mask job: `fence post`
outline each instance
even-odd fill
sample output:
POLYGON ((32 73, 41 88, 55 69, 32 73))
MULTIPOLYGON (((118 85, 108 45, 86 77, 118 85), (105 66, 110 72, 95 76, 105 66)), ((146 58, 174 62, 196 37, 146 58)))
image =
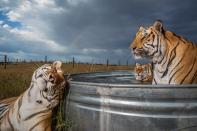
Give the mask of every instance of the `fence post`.
POLYGON ((73 58, 72 65, 74 69, 75 64, 75 60, 73 56, 73 58))
POLYGON ((93 72, 94 70, 94 60, 92 60, 91 67, 90 68, 90 72, 93 72))
POLYGON ((121 63, 120 60, 118 60, 118 64, 120 67, 121 63))
POLYGON ((45 56, 45 63, 47 63, 47 56, 45 56))
POLYGON ((106 64, 107 66, 107 70, 109 67, 109 60, 107 58, 107 62, 106 64))
POLYGON ((126 65, 128 66, 128 61, 127 59, 126 65))
POLYGON ((7 63, 7 55, 4 55, 4 69, 6 69, 7 63))

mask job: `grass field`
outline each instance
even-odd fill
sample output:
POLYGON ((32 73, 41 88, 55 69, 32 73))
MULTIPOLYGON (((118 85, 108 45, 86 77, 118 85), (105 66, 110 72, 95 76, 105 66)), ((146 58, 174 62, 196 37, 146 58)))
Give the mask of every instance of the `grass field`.
MULTIPOLYGON (((45 63, 19 63, 15 64, 8 64, 6 69, 5 70, 3 65, 0 65, 0 99, 16 96, 17 96, 29 87, 32 75, 34 70, 39 66, 43 65, 45 63)), ((63 69, 65 73, 71 73, 90 72, 102 71, 113 70, 131 70, 132 68, 132 66, 115 66, 109 65, 108 69, 106 65, 102 65, 82 64, 75 64, 74 69, 72 64, 63 64, 63 69)))

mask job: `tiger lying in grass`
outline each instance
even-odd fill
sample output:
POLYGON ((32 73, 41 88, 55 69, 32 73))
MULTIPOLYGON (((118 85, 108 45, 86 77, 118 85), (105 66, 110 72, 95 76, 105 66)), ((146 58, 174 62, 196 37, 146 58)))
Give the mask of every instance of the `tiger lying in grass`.
POLYGON ((167 31, 163 29, 163 25, 161 21, 156 21, 153 26, 151 26, 147 28, 140 27, 139 31, 137 32, 135 37, 133 41, 130 46, 131 50, 133 51, 133 53, 137 59, 143 57, 151 59, 153 63, 153 79, 152 83, 155 84, 197 84, 197 45, 196 45, 180 36, 177 35, 169 31, 167 31))
POLYGON ((135 70, 135 76, 136 80, 147 82, 151 82, 153 78, 152 73, 152 68, 151 64, 143 64, 143 65, 136 63, 135 70))
POLYGON ((0 101, 0 131, 41 131, 45 130, 47 131, 51 131, 51 125, 52 109, 57 106, 63 94, 64 90, 64 89, 68 84, 64 77, 61 67, 62 63, 58 61, 57 61, 50 65, 46 64, 37 69, 33 74, 31 83, 29 88, 23 93, 18 97, 12 98, 7 99, 0 101))

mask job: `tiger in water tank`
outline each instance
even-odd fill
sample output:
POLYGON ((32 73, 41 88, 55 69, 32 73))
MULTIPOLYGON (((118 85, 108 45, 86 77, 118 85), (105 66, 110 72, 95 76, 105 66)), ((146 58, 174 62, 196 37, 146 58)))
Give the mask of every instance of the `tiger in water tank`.
POLYGON ((152 82, 153 77, 152 72, 152 65, 150 64, 142 64, 136 63, 135 67, 134 71, 135 69, 135 76, 136 80, 146 82, 152 82))

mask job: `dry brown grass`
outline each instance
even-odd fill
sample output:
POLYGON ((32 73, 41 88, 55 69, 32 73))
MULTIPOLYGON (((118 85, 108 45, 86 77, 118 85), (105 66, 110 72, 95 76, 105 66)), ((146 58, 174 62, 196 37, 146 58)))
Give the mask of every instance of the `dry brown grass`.
MULTIPOLYGON (((35 63, 37 64, 31 63, 19 63, 17 64, 11 64, 7 65, 7 69, 5 70, 3 67, 3 65, 0 65, 0 99, 16 96, 17 96, 23 92, 24 92, 24 90, 28 88, 30 83, 33 72, 37 67, 36 65, 42 66, 44 63, 35 63)), ((112 65, 107 68, 107 66, 105 65, 101 65, 83 64, 75 64, 75 67, 73 68, 72 64, 63 64, 63 69, 65 73, 71 73, 90 72, 104 71, 111 70, 127 70, 132 68, 132 66, 112 66, 112 65)))

